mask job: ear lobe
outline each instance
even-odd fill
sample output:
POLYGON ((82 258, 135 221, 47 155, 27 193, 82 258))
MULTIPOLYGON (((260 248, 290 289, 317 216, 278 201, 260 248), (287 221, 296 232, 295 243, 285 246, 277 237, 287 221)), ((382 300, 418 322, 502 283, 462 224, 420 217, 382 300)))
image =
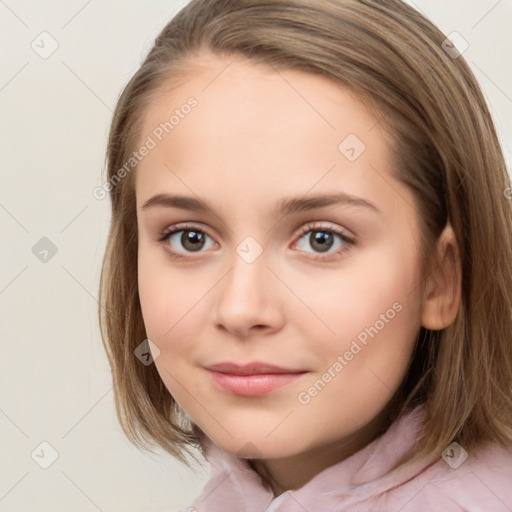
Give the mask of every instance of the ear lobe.
POLYGON ((448 223, 441 234, 436 245, 436 249, 433 254, 435 258, 432 263, 431 270, 426 279, 424 290, 424 295, 422 311, 422 326, 427 329, 434 330, 440 330, 448 326, 455 320, 461 300, 461 265, 459 248, 452 226, 448 223))

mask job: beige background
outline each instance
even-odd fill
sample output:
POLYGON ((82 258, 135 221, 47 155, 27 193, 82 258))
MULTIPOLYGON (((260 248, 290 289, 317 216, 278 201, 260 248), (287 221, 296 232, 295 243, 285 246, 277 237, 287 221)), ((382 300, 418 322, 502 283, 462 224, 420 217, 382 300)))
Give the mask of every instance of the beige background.
MULTIPOLYGON (((152 44, 152 39, 185 1, 159 0, 143 1, 68 0, 54 1, 0 0, 0 146, 1 154, 0 223, 2 241, 0 253, 0 303, 2 351, 0 365, 0 512, 164 511, 189 504, 200 491, 209 470, 196 474, 164 455, 159 457, 137 451, 123 436, 115 416, 110 374, 97 327, 97 292, 101 262, 109 221, 109 199, 95 200, 91 191, 102 183, 102 167, 109 123, 118 94, 152 44), (40 467, 51 462, 53 449, 59 456, 47 470, 40 467), (44 263, 34 252, 49 250, 44 263)), ((477 0, 473 1, 417 0, 412 3, 434 21, 446 34, 456 31, 470 44, 464 55, 476 73, 490 104, 509 156, 512 131, 512 76, 511 72, 512 22, 512 0, 477 0)))

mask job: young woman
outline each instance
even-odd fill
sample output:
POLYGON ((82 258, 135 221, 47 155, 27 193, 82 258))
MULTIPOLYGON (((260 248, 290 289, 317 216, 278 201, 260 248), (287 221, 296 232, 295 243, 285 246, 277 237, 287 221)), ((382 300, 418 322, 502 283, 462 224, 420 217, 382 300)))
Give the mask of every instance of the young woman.
POLYGON ((184 462, 199 451, 211 465, 211 477, 189 511, 512 511, 512 216, 510 181, 493 123, 476 80, 454 44, 418 12, 398 0, 193 0, 162 30, 148 56, 120 96, 111 128, 108 151, 108 187, 112 203, 112 221, 101 279, 100 323, 113 374, 117 413, 125 433, 135 443, 149 449, 156 444, 184 462))

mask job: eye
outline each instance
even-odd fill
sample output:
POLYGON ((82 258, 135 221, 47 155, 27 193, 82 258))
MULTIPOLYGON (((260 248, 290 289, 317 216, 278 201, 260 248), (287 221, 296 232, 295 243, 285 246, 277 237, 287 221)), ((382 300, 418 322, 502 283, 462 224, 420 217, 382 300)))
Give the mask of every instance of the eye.
POLYGON ((301 230, 299 239, 296 243, 300 250, 319 255, 313 259, 324 259, 328 257, 346 252, 355 244, 354 240, 346 235, 344 230, 317 224, 312 225, 307 225, 301 230), (305 249, 308 246, 314 249, 311 251, 305 249))
POLYGON ((181 225, 176 225, 163 232, 159 240, 159 242, 169 241, 169 250, 174 257, 187 257, 183 254, 201 252, 206 246, 206 249, 213 247, 217 245, 204 231, 190 224, 179 224, 181 225), (208 247, 208 240, 210 240, 210 247, 208 247), (180 246, 181 244, 181 248, 175 249, 180 246))
MULTIPOLYGON (((332 257, 350 250, 351 246, 355 245, 355 241, 346 235, 344 230, 317 224, 310 224, 302 227, 298 240, 294 245, 298 246, 299 250, 316 254, 315 259, 320 260, 332 257), (312 247, 312 251, 307 250, 307 246, 312 247)), ((161 234, 158 242, 170 242, 165 246, 173 258, 186 258, 187 254, 205 252, 202 250, 217 247, 218 245, 205 231, 191 224, 180 224, 170 227, 161 234)))

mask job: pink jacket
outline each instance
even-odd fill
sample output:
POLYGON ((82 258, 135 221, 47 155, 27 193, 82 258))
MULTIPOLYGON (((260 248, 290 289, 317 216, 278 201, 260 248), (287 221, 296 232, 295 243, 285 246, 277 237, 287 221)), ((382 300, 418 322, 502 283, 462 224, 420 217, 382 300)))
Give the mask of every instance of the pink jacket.
POLYGON ((496 445, 490 445, 481 451, 468 454, 457 445, 453 444, 444 451, 442 457, 419 463, 406 470, 384 475, 401 457, 414 451, 414 443, 420 433, 421 405, 393 424, 384 434, 350 457, 324 470, 299 489, 285 492, 277 497, 263 485, 259 476, 244 459, 240 459, 225 452, 210 441, 205 457, 211 465, 210 476, 201 493, 191 505, 179 512, 379 512, 512 512, 512 448, 507 450, 496 445))

